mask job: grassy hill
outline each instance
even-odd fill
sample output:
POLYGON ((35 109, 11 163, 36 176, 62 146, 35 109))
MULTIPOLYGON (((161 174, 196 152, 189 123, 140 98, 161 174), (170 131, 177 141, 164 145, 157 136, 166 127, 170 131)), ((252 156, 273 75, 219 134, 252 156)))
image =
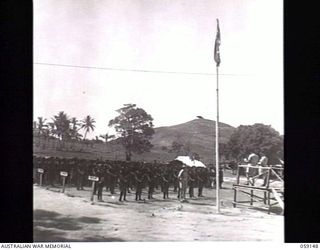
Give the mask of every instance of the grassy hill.
MULTIPOLYGON (((215 121, 210 120, 206 119, 196 119, 191 121, 181 124, 173 126, 164 127, 160 127, 155 129, 155 134, 153 138, 152 143, 154 146, 152 150, 153 154, 158 153, 160 158, 160 156, 164 151, 164 147, 171 148, 172 142, 175 141, 188 146, 192 152, 198 153, 204 162, 211 162, 213 161, 215 146, 215 121)), ((219 143, 227 143, 231 135, 235 128, 227 124, 219 123, 219 143)), ((174 154, 168 154, 172 158, 178 155, 174 154)))
MULTIPOLYGON (((142 161, 151 162, 155 160, 162 162, 167 162, 172 160, 181 153, 171 153, 170 151, 173 141, 177 142, 189 148, 191 152, 195 152, 199 154, 203 162, 208 163, 213 162, 214 156, 215 134, 215 121, 204 119, 196 119, 185 123, 172 126, 161 127, 155 128, 155 133, 152 141, 153 147, 150 152, 139 155, 134 155, 132 160, 137 161, 142 161)), ((69 157, 90 158, 94 159, 99 158, 114 160, 125 160, 124 148, 115 141, 107 143, 93 143, 85 146, 83 143, 71 143, 67 144, 64 150, 56 150, 57 146, 57 139, 50 139, 51 141, 44 144, 43 139, 34 137, 34 153, 42 155, 48 155, 64 157, 69 157)), ((219 123, 220 143, 226 143, 230 137, 235 128, 227 124, 219 123)))

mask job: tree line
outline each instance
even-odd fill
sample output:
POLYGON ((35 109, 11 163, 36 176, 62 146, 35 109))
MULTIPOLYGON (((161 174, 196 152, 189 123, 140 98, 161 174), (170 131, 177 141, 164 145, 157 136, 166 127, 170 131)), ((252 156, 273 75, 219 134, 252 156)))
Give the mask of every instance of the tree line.
POLYGON ((41 137, 47 140, 51 138, 58 139, 59 142, 58 149, 66 149, 66 142, 103 142, 98 138, 102 138, 106 143, 112 139, 116 139, 125 148, 126 160, 130 161, 133 154, 140 154, 144 152, 149 152, 153 145, 150 142, 154 133, 152 116, 143 109, 138 107, 134 104, 125 104, 124 106, 116 111, 120 114, 108 122, 108 126, 114 128, 117 135, 108 135, 108 134, 97 136, 92 140, 87 140, 86 137, 88 132, 94 132, 96 120, 89 115, 87 115, 83 120, 79 120, 75 117, 70 118, 63 110, 52 118, 49 123, 44 117, 38 117, 38 121, 34 122, 36 128, 36 132, 35 136, 41 137), (84 131, 84 136, 79 132, 84 131))
MULTIPOLYGON (((118 115, 113 119, 111 119, 107 125, 115 129, 117 135, 103 135, 95 136, 95 140, 86 140, 87 133, 94 131, 96 120, 89 115, 80 121, 75 117, 69 117, 63 110, 53 117, 50 122, 40 116, 35 123, 37 130, 37 135, 46 139, 51 138, 56 138, 59 142, 59 147, 63 149, 65 146, 65 142, 95 142, 106 143, 115 138, 118 143, 122 145, 125 150, 125 156, 127 161, 131 160, 133 154, 141 154, 145 152, 149 152, 153 146, 151 140, 155 132, 153 122, 153 117, 143 109, 138 107, 134 104, 126 104, 121 108, 117 110, 118 115)), ((234 130, 228 142, 219 144, 219 150, 221 157, 238 161, 242 159, 252 152, 259 154, 263 153, 267 155, 271 164, 275 164, 279 159, 283 159, 283 137, 274 129, 271 126, 258 123, 253 125, 241 125, 234 130)), ((187 143, 178 142, 173 140, 171 148, 161 147, 164 152, 188 155, 198 160, 202 159, 199 153, 192 150, 192 146, 187 143)))
POLYGON ((83 120, 79 120, 75 117, 70 118, 63 110, 56 115, 55 114, 52 119, 51 117, 51 121, 47 122, 47 119, 42 117, 38 117, 38 121, 35 122, 36 132, 36 136, 42 137, 46 139, 52 138, 56 138, 60 143, 60 147, 65 147, 65 142, 86 140, 86 136, 89 131, 94 131, 96 121, 88 114, 83 120), (84 136, 78 131, 84 130, 84 136))

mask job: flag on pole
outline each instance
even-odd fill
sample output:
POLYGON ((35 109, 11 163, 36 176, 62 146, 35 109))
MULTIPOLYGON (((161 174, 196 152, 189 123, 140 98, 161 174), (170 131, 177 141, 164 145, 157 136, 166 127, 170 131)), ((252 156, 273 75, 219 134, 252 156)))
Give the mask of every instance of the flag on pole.
POLYGON ((215 43, 214 54, 214 59, 216 63, 217 67, 219 67, 221 61, 220 58, 220 49, 219 49, 221 41, 220 34, 219 21, 217 18, 217 31, 215 43))

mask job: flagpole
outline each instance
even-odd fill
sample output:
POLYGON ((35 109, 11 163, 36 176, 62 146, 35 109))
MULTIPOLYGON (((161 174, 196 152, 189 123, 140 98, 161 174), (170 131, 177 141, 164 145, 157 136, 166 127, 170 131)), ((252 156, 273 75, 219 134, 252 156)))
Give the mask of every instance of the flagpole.
POLYGON ((219 167, 219 68, 218 70, 221 61, 220 58, 220 51, 219 49, 221 41, 219 24, 219 20, 217 18, 217 31, 215 43, 214 54, 214 59, 216 63, 216 77, 217 75, 216 82, 216 108, 217 106, 216 115, 215 138, 215 145, 216 175, 216 204, 217 212, 220 213, 220 198, 219 167))
POLYGON ((219 175, 219 75, 218 64, 216 67, 216 76, 217 74, 216 83, 216 102, 217 100, 216 107, 217 107, 216 114, 216 120, 215 133, 216 137, 215 143, 215 147, 216 167, 216 204, 217 212, 220 213, 220 194, 219 175))

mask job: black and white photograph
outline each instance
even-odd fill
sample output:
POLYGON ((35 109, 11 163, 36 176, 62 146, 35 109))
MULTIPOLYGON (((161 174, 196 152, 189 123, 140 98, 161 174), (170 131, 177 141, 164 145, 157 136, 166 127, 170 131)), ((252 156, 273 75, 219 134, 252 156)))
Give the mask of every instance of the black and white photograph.
POLYGON ((284 243, 284 213, 285 201, 284 178, 285 170, 284 151, 283 44, 283 2, 277 0, 56 0, 34 0, 33 6, 33 242, 269 242, 284 243))

